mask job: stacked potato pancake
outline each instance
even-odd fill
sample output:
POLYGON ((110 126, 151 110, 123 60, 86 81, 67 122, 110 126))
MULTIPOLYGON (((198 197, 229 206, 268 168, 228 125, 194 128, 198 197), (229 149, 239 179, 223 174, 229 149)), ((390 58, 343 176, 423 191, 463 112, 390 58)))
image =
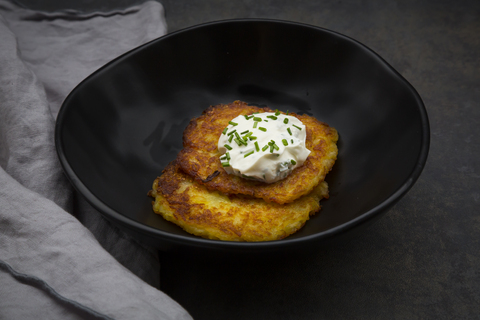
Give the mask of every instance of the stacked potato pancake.
POLYGON ((198 117, 191 120, 183 135, 183 148, 174 161, 169 164, 155 181, 149 195, 155 198, 153 205, 154 212, 161 215, 167 220, 177 224, 189 233, 209 239, 236 241, 265 241, 282 239, 300 229, 311 216, 320 210, 320 200, 328 197, 328 186, 324 179, 335 163, 338 151, 336 144, 339 135, 335 129, 307 115, 288 114, 299 119, 307 129, 305 145, 311 152, 302 166, 298 167, 285 179, 272 183, 256 181, 229 174, 223 168, 219 158, 221 155, 217 148, 218 139, 230 121, 240 115, 247 115, 257 112, 273 112, 271 108, 252 106, 240 101, 227 104, 222 104, 210 107, 198 117))

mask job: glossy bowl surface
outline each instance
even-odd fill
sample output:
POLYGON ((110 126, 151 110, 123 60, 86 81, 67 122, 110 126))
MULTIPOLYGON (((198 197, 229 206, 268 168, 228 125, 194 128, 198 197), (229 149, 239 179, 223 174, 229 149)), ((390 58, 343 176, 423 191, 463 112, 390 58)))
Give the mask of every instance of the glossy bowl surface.
POLYGON ((55 137, 58 154, 66 174, 76 189, 107 218, 134 236, 163 250, 179 252, 225 252, 242 253, 295 251, 330 243, 341 235, 348 234, 383 214, 408 191, 419 177, 426 161, 429 147, 429 126, 427 114, 421 99, 413 87, 378 55, 357 41, 338 33, 317 27, 284 21, 243 19, 208 23, 172 33, 141 46, 115 59, 80 83, 65 100, 57 118, 55 137), (323 210, 307 222, 303 229, 284 240, 258 243, 239 243, 215 241, 192 236, 153 213, 148 192, 153 181, 182 148, 182 133, 191 118, 196 117, 208 106, 236 100, 312 115, 336 128, 340 135, 338 160, 327 178, 330 188, 330 199, 322 201, 323 210))

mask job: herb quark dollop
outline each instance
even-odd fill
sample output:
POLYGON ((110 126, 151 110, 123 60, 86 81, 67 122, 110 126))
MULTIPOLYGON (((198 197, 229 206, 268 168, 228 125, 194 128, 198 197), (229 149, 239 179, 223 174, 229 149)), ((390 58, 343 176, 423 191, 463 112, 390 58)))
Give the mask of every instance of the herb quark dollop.
POLYGON ((271 183, 284 179, 297 167, 303 165, 310 152, 305 146, 306 134, 305 125, 295 117, 275 111, 277 112, 258 113, 247 115, 241 115, 231 120, 220 136, 218 143, 218 149, 221 155, 220 160, 227 173, 250 179, 271 183))

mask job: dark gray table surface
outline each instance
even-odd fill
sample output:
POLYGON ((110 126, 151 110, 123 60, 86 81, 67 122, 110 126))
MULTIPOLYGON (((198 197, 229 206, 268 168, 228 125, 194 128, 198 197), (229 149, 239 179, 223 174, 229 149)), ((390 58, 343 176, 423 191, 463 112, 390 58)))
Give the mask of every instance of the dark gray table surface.
MULTIPOLYGON (((270 18, 295 21, 315 25, 339 32, 358 40, 378 53, 398 71, 417 89, 427 107, 431 128, 431 145, 427 164, 417 183, 393 209, 377 222, 351 240, 304 257, 246 260, 203 259, 162 254, 161 289, 180 303, 197 319, 480 319, 480 27, 480 1, 403 1, 399 0, 371 1, 319 1, 307 0, 291 1, 255 0, 233 1, 209 0, 163 0, 169 32, 205 22, 233 18, 270 18)), ((52 10, 69 8, 90 11, 124 7, 141 2, 140 0, 62 1, 19 0, 26 6, 33 9, 52 10)))

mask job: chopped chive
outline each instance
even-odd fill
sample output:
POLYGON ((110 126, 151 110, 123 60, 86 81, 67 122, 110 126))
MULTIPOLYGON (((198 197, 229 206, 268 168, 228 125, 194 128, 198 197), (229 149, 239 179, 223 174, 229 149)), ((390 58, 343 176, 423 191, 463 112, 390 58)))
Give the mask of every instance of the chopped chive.
POLYGON ((239 146, 243 145, 243 143, 239 141, 241 140, 237 138, 234 139, 234 140, 237 144, 239 146))
POLYGON ((287 110, 286 115, 290 114, 289 113, 289 110, 287 110))
POLYGON ((285 118, 284 121, 285 124, 288 124, 289 120, 288 118, 285 118))
POLYGON ((248 153, 244 155, 244 159, 245 158, 254 153, 254 150, 253 150, 248 153))
POLYGON ((251 140, 255 140, 258 138, 255 136, 249 136, 248 138, 251 140))
POLYGON ((229 124, 233 126, 237 126, 239 124, 232 121, 229 121, 229 124))
POLYGON ((287 128, 288 133, 291 135, 292 135, 291 129, 289 128, 287 128))
POLYGON ((283 143, 285 147, 286 145, 287 147, 288 143, 286 139, 282 139, 282 143, 283 143))
POLYGON ((291 125, 297 128, 297 129, 301 130, 303 129, 293 124, 291 125))
POLYGON ((230 166, 229 162, 222 162, 222 167, 226 167, 230 166))
POLYGON ((246 141, 242 138, 237 138, 239 139, 235 139, 239 141, 237 143, 240 145, 238 146, 244 145, 246 146, 247 145, 246 141))
POLYGON ((237 139, 241 139, 240 135, 236 132, 234 133, 237 139))
POLYGON ((292 145, 294 142, 294 140, 292 138, 291 141, 292 145))
POLYGON ((232 130, 232 131, 227 134, 230 135, 231 135, 235 133, 236 131, 236 129, 232 130))
POLYGON ((275 143, 272 145, 274 149, 278 151, 279 149, 279 148, 275 143))
POLYGON ((253 127, 254 128, 256 128, 258 124, 258 122, 254 122, 253 127))
POLYGON ((252 115, 248 116, 250 115, 244 115, 245 119, 248 120, 252 118, 254 117, 252 115))
POLYGON ((229 150, 232 150, 233 149, 230 145, 226 144, 225 143, 224 147, 229 150))
POLYGON ((229 160, 230 160, 230 156, 229 152, 226 152, 225 156, 226 154, 226 159, 229 160))
POLYGON ((262 120, 262 118, 258 117, 254 117, 253 120, 256 121, 261 122, 262 120))
POLYGON ((259 114, 261 112, 254 112, 251 114, 259 114))
POLYGON ((296 161, 293 159, 291 159, 291 163, 294 165, 296 165, 296 161))
MULTIPOLYGON (((253 135, 253 132, 247 132, 249 133, 245 134, 246 137, 251 137, 249 136, 253 135)), ((247 131, 248 131, 248 130, 247 129, 247 131)))
POLYGON ((247 137, 246 135, 241 138, 245 141, 249 140, 248 139, 248 135, 247 137))
POLYGON ((220 160, 225 160, 228 158, 226 156, 222 156, 221 158, 220 156, 220 160))
POLYGON ((270 153, 273 153, 274 147, 273 145, 270 145, 270 153))
POLYGON ((277 120, 277 117, 272 115, 270 115, 266 117, 269 118, 273 120, 277 120))
POLYGON ((277 108, 275 111, 275 115, 277 116, 280 115, 280 112, 277 108))
POLYGON ((222 134, 225 135, 228 130, 228 127, 227 127, 223 130, 222 134))
POLYGON ((249 130, 246 130, 246 131, 239 133, 241 134, 245 134, 249 132, 249 130))
POLYGON ((228 140, 229 143, 231 143, 234 136, 235 135, 231 135, 229 139, 228 140))
POLYGON ((267 130, 267 129, 263 127, 259 127, 258 129, 264 132, 268 131, 267 130))
POLYGON ((256 140, 254 144, 255 145, 255 149, 258 153, 260 151, 259 146, 257 141, 256 140))
POLYGON ((262 151, 264 151, 268 149, 269 145, 268 144, 266 145, 262 148, 262 151))

